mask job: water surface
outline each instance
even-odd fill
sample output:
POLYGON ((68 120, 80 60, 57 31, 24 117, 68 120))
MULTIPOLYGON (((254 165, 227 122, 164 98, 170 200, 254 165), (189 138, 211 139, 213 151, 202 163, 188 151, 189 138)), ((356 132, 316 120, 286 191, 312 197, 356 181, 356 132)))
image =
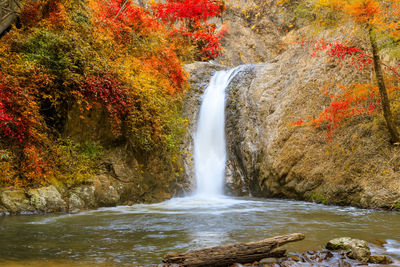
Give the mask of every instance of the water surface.
POLYGON ((305 233, 306 239, 287 246, 290 251, 305 251, 313 249, 321 249, 328 240, 336 237, 349 236, 369 241, 384 240, 388 242, 379 252, 390 255, 396 259, 400 258, 400 213, 331 206, 295 201, 247 198, 234 198, 193 197, 189 198, 173 199, 159 204, 126 206, 106 208, 74 214, 0 217, 0 265, 17 266, 61 266, 86 265, 111 266, 155 264, 160 263, 163 255, 170 252, 184 252, 189 250, 231 243, 255 241, 277 235, 298 232, 305 233))

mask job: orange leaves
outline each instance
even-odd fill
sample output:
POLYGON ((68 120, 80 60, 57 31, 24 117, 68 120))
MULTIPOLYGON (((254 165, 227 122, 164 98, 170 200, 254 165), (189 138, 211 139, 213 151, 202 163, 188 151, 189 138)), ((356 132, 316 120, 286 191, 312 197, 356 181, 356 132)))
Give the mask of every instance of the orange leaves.
POLYGON ((330 97, 331 101, 327 107, 319 114, 319 116, 306 123, 301 119, 291 124, 295 126, 311 125, 317 128, 325 127, 328 141, 332 136, 333 132, 337 129, 344 123, 350 121, 357 116, 364 115, 368 115, 379 111, 381 107, 379 92, 378 88, 373 86, 370 84, 361 84, 355 83, 347 87, 339 84, 334 86, 340 88, 341 92, 337 94, 333 95, 327 90, 328 86, 325 86, 321 93, 330 97))
POLYGON ((354 19, 360 23, 372 24, 373 23, 375 24, 379 22, 381 18, 381 10, 378 1, 374 0, 353 0, 348 3, 346 3, 345 8, 346 12, 351 15, 354 19))
POLYGON ((161 26, 160 23, 150 16, 148 12, 143 8, 133 5, 130 1, 120 0, 113 0, 109 1, 103 0, 91 0, 90 5, 93 10, 93 15, 92 19, 97 28, 105 33, 111 30, 116 41, 125 44, 127 44, 132 41, 132 36, 138 33, 142 35, 146 35, 151 33, 154 31, 159 31, 161 26))
MULTIPOLYGON (((360 27, 366 27, 370 29, 378 31, 382 34, 387 35, 393 38, 400 38, 400 23, 398 19, 400 15, 400 4, 398 0, 390 0, 386 1, 374 0, 348 0, 344 1, 330 0, 317 0, 316 5, 317 9, 328 9, 337 15, 337 18, 341 15, 343 19, 350 19, 357 23, 360 27)), ((341 20, 337 19, 335 23, 340 24, 341 20)), ((324 19, 323 17, 321 24, 324 19)))

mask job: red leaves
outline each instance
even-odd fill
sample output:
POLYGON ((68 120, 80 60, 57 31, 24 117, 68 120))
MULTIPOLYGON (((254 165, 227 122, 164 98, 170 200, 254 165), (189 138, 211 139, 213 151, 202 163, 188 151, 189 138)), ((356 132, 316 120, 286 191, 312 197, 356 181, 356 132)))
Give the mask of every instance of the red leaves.
POLYGON ((218 57, 222 49, 220 43, 226 30, 224 29, 219 34, 215 30, 215 25, 209 25, 208 27, 200 23, 199 23, 195 31, 188 31, 184 29, 178 30, 179 34, 190 38, 194 42, 197 47, 198 51, 200 52, 200 56, 202 60, 209 60, 218 57))
POLYGON ((304 122, 302 119, 300 119, 297 121, 292 123, 293 126, 302 126, 304 122))
POLYGON ((19 100, 22 97, 23 91, 20 87, 14 87, 10 88, 7 84, 5 79, 6 75, 0 72, 0 133, 11 140, 20 143, 24 142, 27 138, 28 130, 27 128, 29 127, 28 122, 24 117, 22 113, 21 104, 19 100))
MULTIPOLYGON (((372 65, 373 61, 370 55, 360 48, 354 47, 352 43, 326 42, 324 40, 320 40, 313 45, 311 56, 313 57, 318 55, 320 51, 325 51, 328 56, 333 59, 339 60, 340 62, 344 62, 345 60, 349 60, 349 62, 359 70, 363 70, 367 66, 372 65)), ((302 41, 300 46, 305 46, 304 41, 302 41)))
POLYGON ((153 6, 155 16, 159 18, 163 21, 173 23, 178 21, 183 22, 191 21, 193 22, 202 21, 204 22, 213 17, 218 16, 224 11, 225 7, 222 1, 198 0, 186 0, 182 1, 176 0, 167 0, 167 3, 159 3, 153 6))
POLYGON ((169 0, 165 3, 158 3, 153 5, 154 15, 163 21, 172 24, 179 22, 180 27, 178 30, 170 32, 172 35, 177 34, 187 37, 196 47, 199 54, 198 58, 204 60, 209 60, 218 57, 221 51, 220 42, 227 29, 224 29, 218 33, 215 28, 215 24, 211 23, 207 23, 207 20, 214 17, 220 16, 225 9, 224 1, 216 0, 169 0))
POLYGON ((122 119, 127 115, 128 111, 127 96, 126 94, 127 90, 125 86, 119 81, 117 77, 109 73, 99 75, 90 77, 84 81, 80 85, 80 94, 86 99, 95 103, 101 104, 107 111, 110 117, 113 127, 113 131, 117 136, 120 134, 122 119))
POLYGON ((330 139, 334 130, 338 129, 343 122, 353 119, 356 116, 365 114, 366 115, 378 111, 381 105, 378 89, 368 84, 354 84, 348 87, 338 85, 343 92, 334 96, 330 96, 332 99, 331 103, 322 111, 318 117, 312 120, 310 124, 315 126, 317 129, 323 125, 326 125, 327 129, 327 137, 330 139))
POLYGON ((42 8, 41 3, 33 0, 28 2, 27 2, 22 9, 20 13, 20 19, 22 23, 23 24, 29 26, 36 24, 37 22, 41 20, 42 16, 42 11, 41 13, 42 8))
POLYGON ((224 11, 225 7, 222 1, 218 0, 186 0, 182 1, 174 0, 169 0, 165 3, 157 3, 152 5, 153 15, 143 8, 133 5, 130 1, 120 0, 112 0, 110 1, 100 0, 95 7, 96 16, 95 23, 106 31, 111 30, 116 41, 123 44, 127 44, 131 41, 133 36, 139 33, 142 35, 150 34, 156 31, 167 31, 162 22, 169 25, 169 36, 174 38, 176 35, 186 37, 197 49, 198 54, 197 59, 209 60, 218 56, 221 50, 220 43, 225 31, 217 32, 214 24, 207 23, 208 19, 218 16, 224 11), (179 25, 178 29, 174 28, 179 25))
POLYGON ((95 17, 95 23, 100 27, 106 31, 111 30, 117 42, 124 44, 130 43, 132 35, 136 32, 144 34, 159 30, 160 24, 155 19, 151 17, 147 10, 134 5, 129 1, 121 0, 113 0, 109 1, 103 0, 99 0, 95 9, 96 16, 95 17))

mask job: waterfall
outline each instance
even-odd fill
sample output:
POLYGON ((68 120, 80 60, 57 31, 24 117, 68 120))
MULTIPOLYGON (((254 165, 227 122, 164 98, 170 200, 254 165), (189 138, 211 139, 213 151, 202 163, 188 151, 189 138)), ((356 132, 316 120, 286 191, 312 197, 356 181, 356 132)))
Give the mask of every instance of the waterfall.
POLYGON ((226 156, 225 131, 225 92, 227 87, 232 79, 240 69, 240 67, 228 70, 216 72, 211 79, 209 84, 203 95, 203 100, 200 109, 199 117, 194 142, 194 151, 195 171, 197 186, 197 195, 216 196, 223 195, 223 189, 225 172, 226 156))

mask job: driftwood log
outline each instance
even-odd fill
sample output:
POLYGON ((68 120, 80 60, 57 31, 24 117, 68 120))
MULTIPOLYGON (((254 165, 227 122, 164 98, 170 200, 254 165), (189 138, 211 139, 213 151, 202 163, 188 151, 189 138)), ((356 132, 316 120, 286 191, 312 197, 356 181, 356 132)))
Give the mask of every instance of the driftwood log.
POLYGON ((175 253, 168 254, 163 258, 163 262, 169 264, 178 264, 182 266, 194 267, 203 266, 228 266, 235 263, 250 263, 261 260, 262 258, 273 257, 283 257, 287 250, 278 248, 278 247, 290 242, 300 241, 305 238, 304 234, 298 233, 297 233, 274 237, 255 242, 244 243, 220 246, 192 251, 183 254, 175 253))

